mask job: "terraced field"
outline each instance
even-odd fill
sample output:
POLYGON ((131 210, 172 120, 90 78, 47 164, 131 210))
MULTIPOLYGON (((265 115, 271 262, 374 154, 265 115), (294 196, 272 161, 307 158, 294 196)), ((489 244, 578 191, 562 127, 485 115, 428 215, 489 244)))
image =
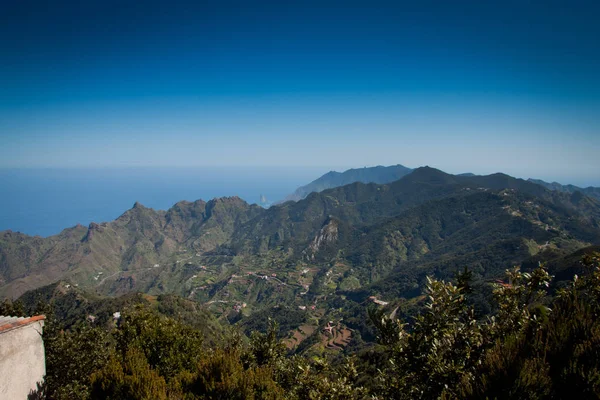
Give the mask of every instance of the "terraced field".
POLYGON ((321 335, 321 345, 328 350, 339 351, 349 344, 352 336, 352 331, 350 328, 346 327, 340 323, 339 323, 332 327, 329 323, 321 335))
POLYGON ((296 329, 293 333, 292 337, 284 340, 285 345, 288 349, 292 349, 296 347, 301 343, 307 338, 311 336, 315 331, 318 327, 311 325, 302 325, 296 329))

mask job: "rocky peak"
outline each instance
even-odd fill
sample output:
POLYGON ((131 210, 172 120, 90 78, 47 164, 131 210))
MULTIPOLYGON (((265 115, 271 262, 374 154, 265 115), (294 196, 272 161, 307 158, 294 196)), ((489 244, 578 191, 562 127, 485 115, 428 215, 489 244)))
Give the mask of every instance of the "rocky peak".
POLYGON ((94 222, 91 222, 88 227, 88 230, 86 234, 82 240, 82 242, 89 242, 93 237, 96 231, 97 232, 102 232, 102 226, 94 222))

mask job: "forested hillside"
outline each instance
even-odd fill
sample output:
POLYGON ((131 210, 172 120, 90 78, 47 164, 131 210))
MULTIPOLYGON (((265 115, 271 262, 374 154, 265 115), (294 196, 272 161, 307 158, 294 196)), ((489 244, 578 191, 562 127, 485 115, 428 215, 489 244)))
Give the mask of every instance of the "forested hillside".
MULTIPOLYGON (((568 398, 597 398, 600 394, 599 314, 600 310, 600 255, 590 249, 575 262, 578 274, 572 280, 555 283, 543 264, 526 273, 516 268, 507 270, 503 280, 487 283, 492 307, 488 313, 480 313, 476 306, 483 287, 474 283, 471 271, 465 270, 448 281, 428 277, 422 289, 423 298, 410 316, 399 318, 406 299, 393 308, 369 306, 368 320, 376 335, 376 344, 331 355, 307 357, 307 353, 293 355, 287 343, 278 339, 278 324, 271 321, 265 333, 253 331, 248 338, 235 329, 207 330, 205 324, 198 326, 198 319, 207 317, 202 309, 187 301, 170 297, 150 298, 138 295, 115 299, 86 300, 83 293, 61 284, 30 293, 17 302, 6 301, 0 304, 0 314, 18 315, 44 312, 48 315, 44 335, 47 371, 45 382, 29 397, 53 399, 357 399, 393 399, 568 398), (105 310, 121 310, 108 319, 105 310)), ((338 334, 329 322, 321 334, 336 344, 338 334)))

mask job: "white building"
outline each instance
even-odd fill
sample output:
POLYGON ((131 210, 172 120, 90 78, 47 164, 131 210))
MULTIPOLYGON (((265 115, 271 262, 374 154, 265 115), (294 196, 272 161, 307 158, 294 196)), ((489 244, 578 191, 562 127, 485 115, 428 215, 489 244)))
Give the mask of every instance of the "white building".
POLYGON ((45 316, 37 316, 26 318, 20 317, 0 316, 0 399, 27 399, 28 395, 37 389, 37 384, 42 383, 46 371, 45 366, 45 355, 42 334, 45 316))

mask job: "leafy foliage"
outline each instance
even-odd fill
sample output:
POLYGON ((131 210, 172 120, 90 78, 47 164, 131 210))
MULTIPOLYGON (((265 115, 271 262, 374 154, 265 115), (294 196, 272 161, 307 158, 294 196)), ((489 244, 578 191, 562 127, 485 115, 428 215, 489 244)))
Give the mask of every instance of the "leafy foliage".
POLYGON ((56 320, 49 319, 46 323, 44 330, 44 342, 46 353, 46 366, 45 389, 49 399, 87 399, 92 383, 91 379, 94 372, 104 367, 114 354, 112 349, 114 345, 109 334, 103 329, 84 326, 67 331, 60 329, 56 320))
POLYGON ((472 307, 467 304, 464 289, 445 282, 429 279, 426 289, 427 301, 423 312, 408 325, 378 313, 370 314, 380 333, 380 341, 391 351, 390 366, 381 372, 379 386, 376 390, 382 398, 412 399, 419 398, 516 398, 531 399, 576 397, 581 398, 597 398, 600 394, 600 350, 600 324, 597 317, 600 312, 600 259, 597 255, 585 257, 583 263, 590 271, 582 278, 577 277, 570 286, 561 290, 553 301, 549 301, 546 293, 552 279, 543 265, 526 274, 517 268, 507 271, 507 282, 494 282, 496 306, 495 314, 483 320, 476 319, 472 307))

